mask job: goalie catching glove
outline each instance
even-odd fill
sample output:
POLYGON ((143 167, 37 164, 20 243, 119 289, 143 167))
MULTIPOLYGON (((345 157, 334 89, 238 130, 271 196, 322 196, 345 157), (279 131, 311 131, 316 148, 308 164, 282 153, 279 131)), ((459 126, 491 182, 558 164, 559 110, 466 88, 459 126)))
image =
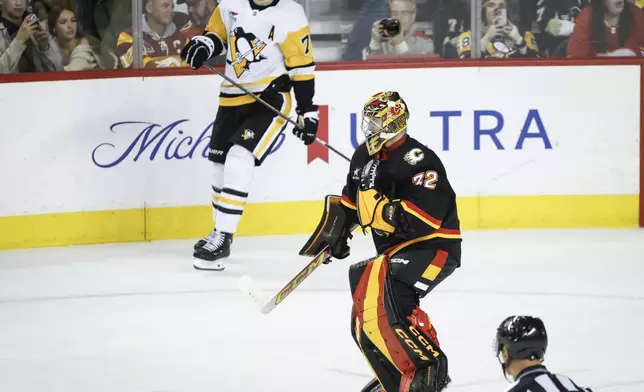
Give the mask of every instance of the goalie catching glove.
POLYGON ((185 60, 188 65, 195 70, 199 68, 209 59, 222 53, 224 47, 219 37, 213 33, 205 33, 205 35, 194 36, 190 40, 184 47, 181 52, 181 58, 185 60))

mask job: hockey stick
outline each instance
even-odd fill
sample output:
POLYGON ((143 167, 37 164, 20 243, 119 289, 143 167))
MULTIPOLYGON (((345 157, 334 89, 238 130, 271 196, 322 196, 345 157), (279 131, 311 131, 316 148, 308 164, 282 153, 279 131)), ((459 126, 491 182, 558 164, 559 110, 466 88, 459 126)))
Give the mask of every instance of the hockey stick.
POLYGON ((292 279, 276 294, 267 300, 259 291, 251 277, 247 275, 243 275, 238 282, 238 289, 243 293, 250 297, 258 309, 263 314, 268 314, 287 297, 307 278, 312 274, 314 270, 331 257, 331 249, 327 246, 319 253, 292 279))
MULTIPOLYGON (((303 127, 297 122, 286 116, 269 104, 256 95, 245 88, 217 69, 209 64, 204 64, 208 69, 223 77, 227 81, 263 105, 275 114, 293 125, 298 128, 302 129, 303 127)), ((351 159, 324 141, 316 137, 316 141, 343 158, 350 163, 351 159)))

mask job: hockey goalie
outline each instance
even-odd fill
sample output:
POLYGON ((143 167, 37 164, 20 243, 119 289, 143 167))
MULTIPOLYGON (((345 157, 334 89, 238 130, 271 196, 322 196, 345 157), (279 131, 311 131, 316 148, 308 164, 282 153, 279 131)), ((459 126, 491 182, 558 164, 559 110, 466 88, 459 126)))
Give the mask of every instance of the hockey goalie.
POLYGON ((460 266, 461 240, 455 194, 449 182, 442 162, 434 152, 407 134, 407 124, 410 114, 406 103, 397 92, 381 92, 370 97, 362 111, 362 129, 366 140, 354 151, 342 196, 328 195, 325 211, 320 223, 300 254, 315 255, 328 246, 333 258, 344 259, 350 255, 349 241, 355 228, 370 229, 378 256, 350 265, 349 281, 353 299, 351 330, 353 338, 375 374, 375 378, 364 388, 362 392, 441 392, 449 382, 447 357, 440 347, 436 331, 429 317, 419 306, 419 300, 424 297, 460 266))

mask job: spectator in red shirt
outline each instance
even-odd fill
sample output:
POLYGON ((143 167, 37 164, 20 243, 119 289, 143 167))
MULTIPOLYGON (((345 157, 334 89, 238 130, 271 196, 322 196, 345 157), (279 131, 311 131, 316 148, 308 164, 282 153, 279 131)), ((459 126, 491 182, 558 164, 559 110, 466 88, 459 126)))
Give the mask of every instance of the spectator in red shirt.
MULTIPOLYGON (((181 58, 180 53, 188 40, 178 29, 173 21, 174 15, 174 4, 172 0, 144 0, 144 6, 145 12, 142 16, 142 57, 144 68, 151 68, 180 67, 186 65, 181 58)), ((134 58, 132 29, 128 28, 119 34, 117 45, 116 54, 120 62, 121 68, 129 68, 133 67, 134 58)))
POLYGON ((591 7, 584 9, 579 16, 568 44, 567 57, 614 56, 641 56, 644 52, 644 13, 637 9, 624 0, 592 0, 591 7))

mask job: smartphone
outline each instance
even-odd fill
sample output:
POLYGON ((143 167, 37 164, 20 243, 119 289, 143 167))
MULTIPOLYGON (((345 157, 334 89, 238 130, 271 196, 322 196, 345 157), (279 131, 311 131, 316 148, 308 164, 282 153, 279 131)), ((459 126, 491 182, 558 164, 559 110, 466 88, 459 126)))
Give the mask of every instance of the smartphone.
POLYGON ((33 13, 29 13, 25 18, 25 20, 32 22, 38 22, 39 20, 39 18, 33 13))

